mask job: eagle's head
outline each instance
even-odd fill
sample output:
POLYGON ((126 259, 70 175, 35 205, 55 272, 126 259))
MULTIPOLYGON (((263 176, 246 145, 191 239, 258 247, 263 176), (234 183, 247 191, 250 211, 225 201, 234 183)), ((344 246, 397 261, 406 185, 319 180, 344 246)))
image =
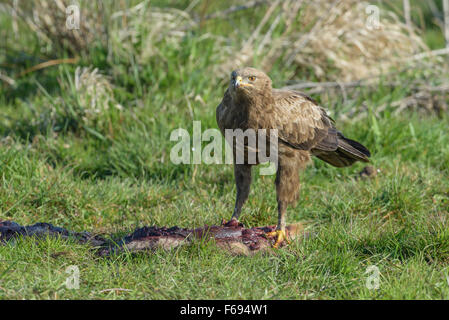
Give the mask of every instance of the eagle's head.
POLYGON ((240 98, 253 98, 257 96, 271 94, 272 86, 271 79, 263 72, 254 68, 248 67, 232 71, 231 76, 229 88, 230 92, 233 97, 240 98))

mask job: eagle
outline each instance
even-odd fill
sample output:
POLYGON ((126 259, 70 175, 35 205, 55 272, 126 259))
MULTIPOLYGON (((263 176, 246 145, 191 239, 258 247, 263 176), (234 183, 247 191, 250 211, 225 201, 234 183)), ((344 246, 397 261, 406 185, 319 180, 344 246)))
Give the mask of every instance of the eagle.
MULTIPOLYGON (((248 67, 232 71, 229 85, 221 102, 216 109, 216 121, 224 137, 227 129, 245 131, 249 129, 266 134, 271 130, 276 129, 277 147, 277 163, 275 183, 277 199, 278 221, 275 231, 268 233, 266 237, 275 238, 273 247, 277 247, 287 240, 285 214, 288 205, 294 204, 298 200, 300 186, 299 171, 305 168, 310 161, 312 155, 336 167, 344 167, 352 165, 355 161, 369 162, 370 151, 360 143, 345 137, 335 126, 335 122, 328 114, 315 100, 300 92, 290 90, 274 89, 270 78, 263 72, 254 68, 248 67)), ((236 187, 236 198, 234 210, 231 219, 227 224, 231 226, 238 223, 242 207, 248 198, 252 179, 251 168, 260 161, 252 162, 248 161, 249 148, 247 138, 241 148, 246 149, 244 159, 240 164, 236 162, 236 154, 239 150, 238 143, 233 145, 234 165, 234 172, 236 187)))

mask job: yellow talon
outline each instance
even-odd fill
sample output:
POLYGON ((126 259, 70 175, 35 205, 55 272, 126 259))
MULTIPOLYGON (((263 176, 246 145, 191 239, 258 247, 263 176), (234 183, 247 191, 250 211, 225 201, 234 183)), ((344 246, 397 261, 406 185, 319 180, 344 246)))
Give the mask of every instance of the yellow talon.
POLYGON ((282 244, 284 240, 288 243, 290 243, 290 241, 288 239, 287 234, 285 230, 276 230, 266 234, 267 239, 268 238, 271 238, 276 237, 276 240, 274 246, 273 244, 273 248, 278 248, 280 244, 282 244))

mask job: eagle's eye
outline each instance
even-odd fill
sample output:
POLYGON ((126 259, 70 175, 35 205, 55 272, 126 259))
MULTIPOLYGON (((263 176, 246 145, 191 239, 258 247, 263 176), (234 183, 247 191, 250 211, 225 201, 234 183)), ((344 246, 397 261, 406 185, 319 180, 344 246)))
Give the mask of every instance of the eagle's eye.
POLYGON ((254 81, 256 80, 256 77, 254 76, 249 76, 248 79, 253 82, 254 81))

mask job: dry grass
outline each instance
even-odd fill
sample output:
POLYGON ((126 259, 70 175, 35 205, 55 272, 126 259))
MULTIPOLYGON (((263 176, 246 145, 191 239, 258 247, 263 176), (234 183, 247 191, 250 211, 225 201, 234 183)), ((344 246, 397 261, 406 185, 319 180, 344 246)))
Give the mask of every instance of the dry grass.
POLYGON ((158 47, 161 42, 166 42, 172 45, 176 48, 188 30, 195 26, 195 23, 187 11, 178 10, 173 8, 164 9, 150 6, 150 1, 144 1, 131 8, 115 12, 112 16, 112 20, 120 22, 115 25, 112 42, 115 50, 124 55, 130 52, 135 53, 139 62, 145 62, 154 55, 162 56, 159 51, 158 47))
MULTIPOLYGON (((379 80, 374 78, 393 68, 402 68, 411 64, 410 56, 428 49, 413 27, 407 26, 398 15, 391 11, 379 11, 379 22, 373 21, 373 15, 366 10, 369 3, 352 0, 274 1, 254 1, 247 4, 246 8, 263 5, 266 11, 260 20, 254 19, 251 27, 252 33, 239 44, 230 33, 227 38, 216 37, 216 60, 223 62, 217 66, 221 74, 233 69, 252 64, 256 59, 261 68, 268 72, 277 64, 285 68, 287 78, 303 77, 320 81, 335 81, 346 97, 345 83, 369 77, 374 84, 379 80)), ((81 19, 80 30, 70 30, 65 27, 67 15, 66 6, 70 4, 67 0, 40 0, 25 3, 21 0, 6 0, 3 9, 10 8, 15 25, 21 20, 34 31, 41 42, 47 44, 47 50, 62 49, 76 55, 89 50, 95 42, 107 45, 111 55, 122 57, 125 61, 135 58, 140 66, 156 56, 164 61, 161 44, 167 44, 176 49, 188 32, 198 26, 201 21, 195 20, 191 11, 194 5, 184 11, 172 8, 160 8, 152 6, 150 0, 145 0, 129 8, 122 2, 116 2, 107 7, 111 13, 106 21, 101 2, 80 1, 81 19)), ((85 100, 79 103, 88 114, 100 113, 105 109, 97 104, 102 100, 106 106, 110 104, 108 86, 96 69, 77 69, 75 79, 77 90, 86 90, 85 100), (101 100, 90 91, 94 83, 100 84, 101 100), (85 83, 94 78, 95 82, 85 83)), ((420 84, 410 97, 396 103, 398 112, 411 107, 442 112, 447 111, 447 90, 443 82, 428 88, 420 84)), ((214 19, 227 19, 226 15, 241 9, 242 5, 233 7, 208 16, 214 19)), ((2 72, 0 80, 11 85, 11 79, 2 72)))
POLYGON ((105 44, 107 40, 107 24, 102 13, 104 9, 101 1, 81 1, 79 6, 80 10, 80 18, 79 29, 71 29, 66 26, 67 17, 66 8, 73 2, 65 0, 37 0, 33 1, 15 0, 6 0, 5 4, 14 18, 13 24, 17 25, 19 21, 25 23, 35 34, 42 45, 46 44, 48 46, 48 51, 60 50, 65 49, 75 55, 80 54, 88 50, 91 45, 98 41, 102 44, 105 44))
MULTIPOLYGON (((97 68, 89 67, 77 67, 73 74, 68 73, 64 76, 58 78, 59 85, 64 95, 56 97, 45 96, 46 100, 44 113, 47 117, 46 121, 50 121, 56 124, 67 123, 67 122, 76 123, 74 130, 80 127, 89 128, 103 127, 108 125, 110 120, 109 115, 111 109, 115 109, 122 110, 122 106, 117 102, 114 96, 113 86, 105 75, 101 74, 97 68)), ((38 121, 43 121, 41 116, 38 121)))
POLYGON ((348 81, 378 74, 390 68, 404 65, 406 59, 415 53, 426 50, 426 46, 418 35, 401 22, 399 17, 391 12, 381 12, 378 29, 372 29, 371 18, 365 11, 369 3, 352 0, 317 0, 315 1, 275 1, 268 7, 265 15, 251 36, 245 40, 237 54, 223 64, 222 68, 227 70, 245 65, 251 62, 255 54, 263 58, 261 64, 264 70, 269 71, 276 62, 281 60, 283 65, 290 66, 296 74, 312 69, 313 74, 320 80, 329 80, 348 81), (280 25, 282 20, 285 25, 283 33, 279 36, 273 37, 273 31, 280 25), (332 74, 328 73, 331 69, 338 70, 332 74), (267 30, 264 34, 260 30, 267 30))
POLYGON ((78 67, 75 71, 74 80, 74 85, 79 97, 79 102, 85 112, 86 122, 90 118, 95 118, 97 114, 100 114, 108 110, 111 105, 121 108, 115 101, 113 93, 112 86, 109 81, 104 75, 100 74, 96 68, 82 68, 78 67))
POLYGON ((428 114, 432 114, 434 113, 441 116, 448 111, 449 95, 449 83, 447 83, 437 86, 423 85, 414 89, 411 95, 405 98, 398 101, 393 102, 391 106, 396 108, 394 114, 396 115, 403 111, 407 109, 411 109, 414 111, 423 112, 428 114))
POLYGON ((66 9, 72 2, 65 0, 39 0, 25 3, 22 1, 6 0, 6 5, 15 19, 13 23, 24 22, 36 35, 41 43, 49 45, 49 49, 65 49, 74 54, 81 54, 88 51, 93 44, 98 43, 106 47, 111 40, 114 51, 126 55, 137 52, 137 56, 140 61, 144 61, 154 55, 158 54, 158 45, 162 40, 176 45, 184 35, 186 31, 195 25, 188 12, 175 9, 163 9, 150 6, 150 1, 145 0, 133 7, 128 8, 121 2, 116 2, 106 5, 99 1, 81 1, 79 6, 81 20, 78 29, 70 29, 66 27, 67 14, 66 9), (112 14, 106 19, 106 7, 112 14))
MULTIPOLYGON (((220 71, 226 71, 252 63, 255 57, 260 57, 262 69, 269 71, 277 61, 291 68, 291 75, 307 72, 312 73, 318 80, 329 80, 348 81, 378 74, 392 67, 402 66, 412 54, 426 50, 423 40, 402 22, 400 18, 392 12, 380 12, 379 29, 370 29, 372 18, 365 10, 369 3, 352 0, 281 1, 277 0, 268 3, 265 15, 260 21, 255 21, 252 34, 239 45, 234 40, 229 48, 224 46, 218 59, 224 61, 219 67, 220 71), (283 30, 281 34, 275 32, 279 29, 283 30), (336 70, 332 74, 328 70, 336 70)), ((39 0, 25 4, 21 1, 7 0, 12 13, 26 23, 35 33, 40 40, 53 48, 65 48, 75 54, 84 52, 96 42, 106 44, 110 41, 109 48, 122 57, 129 57, 130 53, 134 54, 141 64, 153 56, 162 56, 159 51, 160 43, 166 42, 176 47, 187 32, 197 25, 188 9, 184 11, 171 8, 158 8, 150 5, 150 1, 145 0, 133 7, 117 7, 113 5, 110 9, 114 12, 107 22, 104 18, 102 5, 100 1, 81 2, 80 7, 82 19, 79 30, 70 30, 65 27, 67 0, 39 0)))

